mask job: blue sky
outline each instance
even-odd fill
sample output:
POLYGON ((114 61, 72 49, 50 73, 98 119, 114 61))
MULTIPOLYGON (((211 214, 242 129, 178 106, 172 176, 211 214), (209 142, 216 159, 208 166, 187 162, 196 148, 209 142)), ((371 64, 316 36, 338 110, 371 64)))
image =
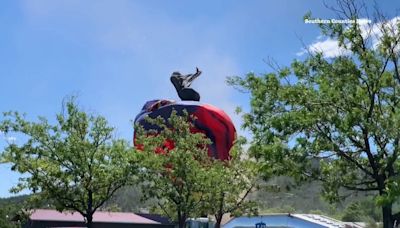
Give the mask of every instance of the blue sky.
MULTIPOLYGON (((60 112, 62 99, 69 95, 79 95, 79 103, 85 110, 105 116, 112 125, 116 127, 118 136, 130 140, 132 136, 132 127, 130 123, 146 100, 160 98, 179 100, 169 80, 171 72, 178 70, 184 73, 194 72, 196 65, 204 72, 192 85, 202 94, 202 102, 209 103, 222 108, 231 116, 239 129, 241 117, 234 115, 235 106, 247 107, 247 96, 238 92, 226 85, 225 80, 227 76, 244 75, 250 71, 260 74, 271 71, 263 60, 272 57, 281 65, 286 65, 296 58, 301 58, 302 43, 299 38, 311 45, 321 41, 319 30, 313 24, 305 24, 302 19, 306 12, 311 11, 315 16, 323 18, 335 18, 331 11, 327 10, 320 1, 293 0, 271 1, 242 0, 234 1, 170 1, 154 0, 144 1, 112 0, 81 1, 75 0, 55 1, 51 0, 19 1, 3 1, 0 10, 0 26, 2 33, 0 37, 0 111, 16 110, 28 114, 28 118, 33 119, 40 115, 54 121, 55 113, 60 112)), ((10 165, 0 164, 0 197, 10 196, 8 189, 17 182, 19 174, 9 171, 10 165)), ((393 13, 400 8, 400 2, 386 0, 380 2, 384 12, 393 13)), ((0 134, 0 149, 5 146, 5 136, 0 134)))

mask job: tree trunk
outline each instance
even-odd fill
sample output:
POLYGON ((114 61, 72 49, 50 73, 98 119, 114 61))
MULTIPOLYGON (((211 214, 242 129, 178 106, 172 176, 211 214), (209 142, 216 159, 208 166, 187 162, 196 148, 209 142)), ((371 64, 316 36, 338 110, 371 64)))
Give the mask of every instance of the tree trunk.
POLYGON ((179 209, 178 212, 178 224, 179 228, 185 228, 186 216, 187 215, 182 215, 181 211, 179 209))
POLYGON ((93 220, 93 216, 94 215, 91 214, 87 215, 86 220, 87 218, 87 220, 86 224, 87 228, 92 228, 93 226, 92 222, 93 220))
POLYGON ((216 215, 215 218, 216 218, 216 222, 214 228, 220 228, 221 227, 221 223, 223 215, 216 215))
POLYGON ((222 192, 219 199, 219 209, 216 215, 215 214, 216 222, 216 223, 214 227, 216 228, 220 228, 221 226, 221 222, 224 214, 223 212, 224 204, 224 200, 225 194, 226 193, 222 192))
POLYGON ((390 205, 386 205, 382 206, 382 214, 383 224, 383 228, 393 228, 394 226, 394 225, 392 218, 392 204, 388 204, 390 205))
POLYGON ((93 194, 91 190, 88 191, 88 195, 87 210, 86 208, 87 212, 87 226, 88 228, 92 228, 93 226, 92 227, 93 213, 94 215, 93 206, 93 194))
POLYGON ((182 218, 179 219, 179 225, 178 223, 179 227, 180 228, 185 228, 185 225, 186 219, 182 218))

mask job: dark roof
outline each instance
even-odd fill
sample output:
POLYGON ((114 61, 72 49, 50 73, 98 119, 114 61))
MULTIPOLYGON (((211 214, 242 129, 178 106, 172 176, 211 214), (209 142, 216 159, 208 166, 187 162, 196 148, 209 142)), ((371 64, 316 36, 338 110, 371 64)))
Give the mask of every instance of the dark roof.
POLYGON ((137 215, 138 215, 145 218, 158 222, 162 224, 168 224, 166 225, 173 224, 175 223, 171 222, 169 218, 158 214, 153 214, 141 213, 137 213, 137 215))

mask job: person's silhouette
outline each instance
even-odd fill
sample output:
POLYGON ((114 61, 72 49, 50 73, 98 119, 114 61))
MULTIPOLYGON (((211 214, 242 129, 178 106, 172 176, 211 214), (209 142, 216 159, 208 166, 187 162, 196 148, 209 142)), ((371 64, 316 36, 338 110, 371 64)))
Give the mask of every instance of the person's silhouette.
POLYGON ((200 101, 200 96, 198 92, 191 88, 190 87, 191 84, 193 80, 197 78, 202 73, 196 66, 196 73, 192 74, 183 75, 179 72, 173 72, 170 78, 170 79, 176 90, 178 94, 178 95, 182 101, 200 101))

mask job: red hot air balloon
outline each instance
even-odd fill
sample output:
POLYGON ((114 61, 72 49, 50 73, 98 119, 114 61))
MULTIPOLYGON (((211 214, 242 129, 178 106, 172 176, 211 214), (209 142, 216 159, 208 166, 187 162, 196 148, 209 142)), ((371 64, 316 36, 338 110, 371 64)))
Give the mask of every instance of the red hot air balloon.
MULTIPOLYGON (((208 154, 216 159, 225 160, 230 159, 230 150, 234 142, 236 135, 236 130, 229 116, 222 110, 214 106, 197 102, 176 102, 169 100, 153 100, 147 102, 143 107, 140 113, 135 117, 135 123, 141 126, 146 130, 151 130, 160 131, 156 126, 152 125, 145 120, 145 117, 156 118, 159 116, 166 120, 170 117, 173 110, 175 110, 178 115, 183 115, 185 109, 189 115, 195 116, 193 132, 200 132, 205 134, 212 142, 208 147, 208 154)), ((167 140, 166 141, 163 146, 168 149, 173 149, 175 145, 173 141, 167 140)), ((154 152, 162 154, 166 153, 161 147, 154 152)), ((136 144, 134 135, 135 146, 139 147, 141 146, 136 144)))

